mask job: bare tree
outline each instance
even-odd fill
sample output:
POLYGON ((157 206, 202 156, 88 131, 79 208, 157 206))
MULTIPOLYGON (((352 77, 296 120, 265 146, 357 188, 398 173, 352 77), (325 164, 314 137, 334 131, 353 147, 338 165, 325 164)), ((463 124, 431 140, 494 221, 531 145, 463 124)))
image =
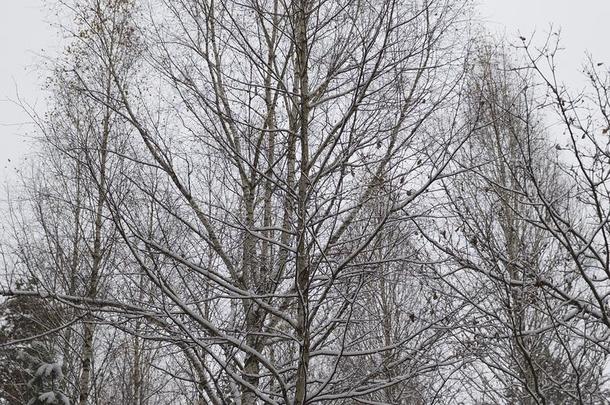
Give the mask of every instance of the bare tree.
POLYGON ((440 231, 441 241, 430 240, 453 259, 445 279, 459 297, 473 306, 464 327, 464 347, 476 361, 472 380, 478 394, 472 399, 502 403, 587 403, 603 397, 601 373, 606 353, 593 342, 582 342, 580 328, 594 332, 595 326, 577 316, 579 312, 566 298, 578 293, 577 271, 566 255, 565 247, 542 225, 551 219, 543 201, 551 201, 555 212, 565 218, 577 216, 582 207, 572 194, 572 183, 562 172, 559 159, 549 154, 552 147, 541 124, 545 107, 530 70, 515 70, 502 47, 483 47, 474 70, 471 104, 481 119, 480 127, 464 150, 465 165, 475 168, 447 185, 447 217, 451 218, 440 231), (562 296, 552 286, 561 286, 562 296))
MULTIPOLYGON (((113 184, 115 195, 126 192, 116 180, 126 172, 126 162, 120 157, 128 132, 123 120, 111 108, 110 101, 119 59, 124 72, 130 62, 123 53, 129 33, 122 24, 129 18, 119 1, 94 1, 89 4, 76 4, 71 10, 77 17, 73 32, 68 32, 71 41, 63 58, 59 60, 49 81, 49 89, 52 93, 51 110, 43 117, 33 116, 40 128, 41 162, 34 175, 23 180, 26 190, 22 202, 16 201, 13 209, 14 253, 18 261, 15 272, 35 281, 40 295, 59 294, 93 300, 116 295, 116 284, 123 276, 116 271, 125 261, 126 250, 119 246, 119 235, 112 223, 106 202, 109 184, 113 184), (83 82, 91 89, 107 97, 105 105, 97 103, 80 90, 83 82), (101 57, 100 44, 114 52, 112 73, 101 57), (104 32, 100 28, 102 14, 107 17, 114 26, 112 32, 104 32)), ((81 404, 98 403, 97 395, 102 389, 96 382, 104 380, 105 356, 94 348, 100 318, 95 306, 63 300, 65 327, 57 341, 67 376, 66 383, 74 402, 81 404)), ((97 347, 112 347, 114 338, 97 347)))
POLYGON ((460 93, 463 48, 455 31, 467 23, 465 2, 313 2, 309 1, 223 2, 169 1, 149 4, 155 12, 143 20, 138 33, 143 49, 135 81, 127 88, 112 63, 112 49, 104 49, 117 91, 110 96, 96 89, 82 86, 89 97, 127 120, 139 135, 128 155, 142 173, 129 179, 136 187, 130 198, 153 203, 148 213, 124 209, 109 190, 113 218, 133 256, 159 292, 141 311, 153 311, 160 327, 172 329, 172 339, 186 345, 190 363, 200 364, 198 376, 204 400, 219 403, 307 403, 357 398, 410 379, 408 371, 395 371, 386 381, 373 372, 360 381, 342 381, 338 369, 345 357, 368 356, 372 349, 346 352, 359 338, 351 316, 373 262, 366 260, 374 242, 388 225, 404 217, 407 208, 446 173, 447 166, 471 128, 453 118, 460 93), (376 202, 379 215, 369 216, 364 209, 376 202), (156 216, 152 222, 144 217, 149 214, 156 216))
POLYGON ((609 132, 607 81, 593 65, 587 70, 593 91, 573 99, 556 80, 552 46, 537 53, 525 42, 526 67, 520 67, 504 49, 484 46, 473 52, 469 37, 469 1, 250 0, 217 2, 213 0, 89 0, 65 4, 76 18, 69 53, 57 67, 53 109, 41 126, 50 162, 31 184, 31 205, 16 216, 18 270, 38 281, 37 288, 19 289, 12 281, 0 294, 18 299, 50 298, 62 308, 63 321, 49 329, 62 349, 68 378, 79 403, 311 404, 316 403, 520 403, 527 404, 592 403, 603 401, 608 332, 607 161, 609 151, 600 137, 609 132), (567 137, 553 147, 543 123, 552 106, 567 137))

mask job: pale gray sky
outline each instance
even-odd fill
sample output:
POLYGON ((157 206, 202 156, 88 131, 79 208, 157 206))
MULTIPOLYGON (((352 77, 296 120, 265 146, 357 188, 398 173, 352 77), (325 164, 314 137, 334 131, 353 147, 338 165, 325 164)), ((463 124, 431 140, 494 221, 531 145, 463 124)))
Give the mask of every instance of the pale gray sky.
POLYGON ((548 32, 551 23, 555 29, 561 27, 561 44, 565 49, 562 53, 560 71, 564 80, 571 85, 581 82, 579 78, 579 71, 586 52, 591 53, 597 61, 610 64, 610 47, 608 43, 608 21, 610 17, 610 0, 479 0, 481 17, 486 21, 490 30, 500 33, 504 33, 508 39, 515 39, 515 43, 520 43, 517 38, 519 34, 529 38, 532 33, 536 32, 541 41, 548 32))
POLYGON ((44 97, 40 89, 45 74, 41 69, 43 59, 42 55, 47 53, 49 49, 57 49, 57 40, 56 31, 48 25, 49 17, 42 0, 0 0, 0 199, 4 197, 4 186, 6 179, 14 177, 15 168, 28 149, 27 134, 32 132, 34 126, 26 124, 31 121, 22 109, 16 104, 17 94, 28 103, 37 106, 37 110, 44 111, 42 104, 44 97))
MULTIPOLYGON (((41 50, 56 49, 58 41, 55 30, 48 26, 49 19, 42 0, 0 0, 0 187, 7 179, 14 178, 14 168, 27 150, 27 138, 23 137, 34 128, 26 123, 29 117, 18 107, 6 99, 16 99, 17 89, 21 98, 43 110, 43 95, 39 90, 43 71, 35 66, 41 63, 41 50)), ((535 30, 542 35, 547 31, 550 23, 562 28, 562 41, 566 49, 561 61, 564 80, 569 83, 579 83, 578 72, 585 51, 591 52, 597 60, 610 64, 610 47, 607 43, 608 37, 607 22, 610 17, 610 0, 479 0, 481 4, 481 15, 491 30, 505 33, 507 38, 517 38, 518 33, 528 36, 535 30)), ((4 192, 0 190, 0 196, 4 196, 4 192)))

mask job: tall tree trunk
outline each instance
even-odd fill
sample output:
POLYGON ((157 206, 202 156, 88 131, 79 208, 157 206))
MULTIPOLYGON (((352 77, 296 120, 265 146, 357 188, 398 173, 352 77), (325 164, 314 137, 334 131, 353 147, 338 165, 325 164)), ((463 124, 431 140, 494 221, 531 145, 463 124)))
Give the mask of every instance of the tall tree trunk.
POLYGON ((310 186, 309 171, 309 154, 308 133, 309 125, 308 54, 307 28, 308 0, 302 0, 297 4, 295 12, 296 72, 300 99, 299 124, 300 128, 299 132, 301 152, 300 175, 298 186, 297 208, 298 214, 298 237, 295 279, 297 291, 298 308, 297 315, 297 335, 300 345, 295 392, 295 404, 300 405, 305 404, 307 393, 307 376, 309 367, 310 351, 309 316, 309 282, 310 274, 307 242, 307 199, 310 186))
MULTIPOLYGON (((108 155, 108 146, 110 131, 110 123, 111 111, 109 107, 106 107, 106 111, 103 119, 100 149, 99 154, 99 179, 97 179, 97 197, 95 209, 94 238, 92 253, 92 266, 87 297, 93 299, 97 297, 99 284, 102 259, 102 239, 103 213, 106 197, 106 166, 108 155)), ((81 373, 79 384, 79 405, 86 405, 89 397, 93 355, 93 343, 95 328, 93 316, 90 313, 84 320, 83 347, 81 373)), ((106 88, 108 97, 110 96, 111 84, 111 77, 109 72, 107 79, 106 88)), ((93 175, 94 170, 91 167, 93 175)))

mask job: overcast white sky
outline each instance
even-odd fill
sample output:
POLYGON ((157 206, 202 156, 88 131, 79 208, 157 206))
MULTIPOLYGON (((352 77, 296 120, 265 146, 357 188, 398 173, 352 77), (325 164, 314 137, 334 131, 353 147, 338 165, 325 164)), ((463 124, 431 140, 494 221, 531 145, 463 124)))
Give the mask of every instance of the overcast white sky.
POLYGON ((14 177, 15 168, 28 149, 27 133, 32 132, 33 128, 27 115, 16 103, 17 95, 31 105, 36 105, 38 110, 44 111, 44 106, 40 104, 44 98, 39 90, 44 73, 40 67, 42 63, 42 55, 57 47, 56 31, 49 26, 48 14, 42 0, 0 0, 0 199, 4 197, 4 185, 7 179, 14 177))
POLYGON ((569 83, 574 80, 578 81, 579 71, 586 51, 590 53, 599 61, 610 62, 610 47, 608 43, 608 21, 610 17, 610 1, 605 0, 479 0, 480 6, 480 13, 490 30, 501 33, 505 33, 507 38, 517 38, 518 32, 528 38, 535 31, 541 38, 549 31, 550 23, 555 28, 561 28, 561 42, 564 49, 560 68, 565 81, 569 83))
MULTIPOLYGON (((44 72, 35 66, 41 63, 41 49, 52 55, 57 46, 56 31, 48 26, 49 19, 42 0, 0 0, 0 187, 6 180, 14 177, 15 169, 26 152, 28 141, 24 136, 33 129, 26 114, 10 100, 15 100, 18 89, 20 97, 29 103, 38 105, 38 111, 44 111, 43 96, 39 89, 44 72)), ((507 38, 517 38, 518 33, 528 36, 535 30, 543 35, 551 23, 562 29, 562 42, 566 50, 561 60, 563 77, 567 83, 579 83, 578 72, 585 51, 591 52, 598 61, 610 62, 610 47, 608 43, 608 21, 610 17, 610 0, 479 0, 481 17, 488 25, 491 30, 505 34, 507 38)), ((2 189, 0 196, 5 196, 2 189)))

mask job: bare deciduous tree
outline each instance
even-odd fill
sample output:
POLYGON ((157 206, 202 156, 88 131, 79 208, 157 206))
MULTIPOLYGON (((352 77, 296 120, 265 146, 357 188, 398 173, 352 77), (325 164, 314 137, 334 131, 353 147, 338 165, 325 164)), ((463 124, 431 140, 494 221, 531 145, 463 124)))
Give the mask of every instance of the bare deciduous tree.
MULTIPOLYGON (((218 385, 204 384, 206 400, 298 404, 356 398, 408 380, 410 375, 395 371, 389 381, 380 381, 375 372, 360 380, 342 382, 337 371, 346 357, 365 356, 373 349, 350 351, 359 339, 351 314, 372 266, 366 259, 381 231, 405 215, 405 210, 446 173, 447 165, 471 129, 452 117, 460 91, 463 47, 455 46, 455 31, 464 25, 465 2, 313 2, 309 1, 253 3, 172 1, 153 5, 156 13, 139 32, 146 47, 140 66, 143 73, 128 90, 116 74, 119 104, 111 108, 130 122, 139 135, 131 156, 149 175, 138 178, 139 199, 151 201, 166 220, 155 220, 153 234, 139 215, 114 205, 113 217, 132 253, 160 293, 155 305, 185 344, 195 345, 190 353, 205 367, 202 374, 218 385), (365 208, 376 203, 378 214, 371 216, 365 208)), ((107 106, 106 96, 85 88, 92 99, 107 106)))

